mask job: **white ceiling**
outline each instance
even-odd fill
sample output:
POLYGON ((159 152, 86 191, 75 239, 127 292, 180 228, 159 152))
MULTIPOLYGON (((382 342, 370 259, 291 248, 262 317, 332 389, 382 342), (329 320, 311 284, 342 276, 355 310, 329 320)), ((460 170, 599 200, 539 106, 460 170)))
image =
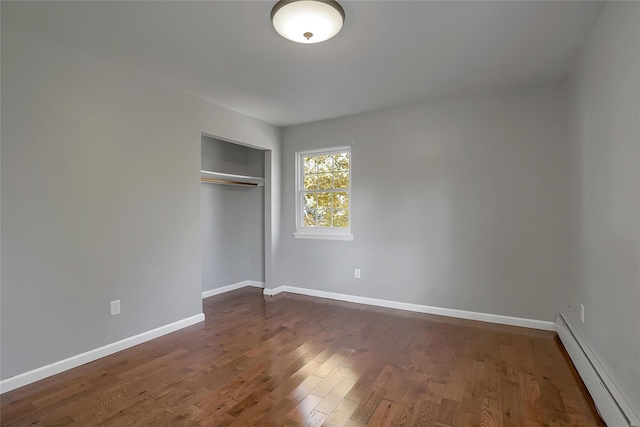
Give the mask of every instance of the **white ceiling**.
POLYGON ((490 92, 560 80, 564 78, 602 7, 602 2, 568 1, 455 2, 447 1, 341 1, 347 17, 343 29, 333 40, 313 45, 296 44, 280 37, 271 26, 270 11, 275 1, 235 1, 114 2, 2 2, 2 20, 105 60, 137 68, 155 78, 229 108, 274 124, 284 126, 391 107, 423 103, 431 100, 490 92))

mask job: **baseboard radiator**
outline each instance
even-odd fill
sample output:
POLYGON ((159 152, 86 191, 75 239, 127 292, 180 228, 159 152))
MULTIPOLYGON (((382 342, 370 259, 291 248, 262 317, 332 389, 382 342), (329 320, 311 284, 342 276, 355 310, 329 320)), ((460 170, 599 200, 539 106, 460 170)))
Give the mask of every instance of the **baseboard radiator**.
POLYGON ((560 313, 556 319, 556 329, 560 339, 584 383, 592 397, 596 407, 602 418, 609 427, 640 427, 640 420, 614 384, 585 341, 581 336, 566 314, 560 313))

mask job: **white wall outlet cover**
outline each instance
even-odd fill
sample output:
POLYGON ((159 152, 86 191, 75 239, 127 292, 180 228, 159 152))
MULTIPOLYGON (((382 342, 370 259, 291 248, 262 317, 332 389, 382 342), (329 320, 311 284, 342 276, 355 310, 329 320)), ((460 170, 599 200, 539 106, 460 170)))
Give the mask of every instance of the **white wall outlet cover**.
POLYGON ((360 269, 355 269, 355 273, 354 275, 356 279, 359 279, 361 277, 361 273, 360 269))
POLYGON ((120 314, 121 310, 120 305, 120 300, 110 301, 110 312, 111 316, 117 315, 120 314))

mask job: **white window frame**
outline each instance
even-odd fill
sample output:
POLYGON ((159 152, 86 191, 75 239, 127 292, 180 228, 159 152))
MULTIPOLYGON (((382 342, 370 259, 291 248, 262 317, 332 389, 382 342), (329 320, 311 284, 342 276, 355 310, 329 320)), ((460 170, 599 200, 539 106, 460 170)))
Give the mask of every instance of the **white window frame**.
POLYGON ((352 233, 353 207, 353 196, 352 192, 353 184, 353 167, 352 150, 350 146, 342 146, 312 150, 301 151, 295 153, 295 207, 296 231, 293 233, 296 239, 312 239, 352 241, 354 238, 352 233), (304 227, 302 217, 304 184, 303 186, 304 174, 303 158, 306 156, 318 156, 338 153, 339 152, 349 152, 349 188, 345 189, 349 196, 349 226, 344 228, 322 227, 304 227))

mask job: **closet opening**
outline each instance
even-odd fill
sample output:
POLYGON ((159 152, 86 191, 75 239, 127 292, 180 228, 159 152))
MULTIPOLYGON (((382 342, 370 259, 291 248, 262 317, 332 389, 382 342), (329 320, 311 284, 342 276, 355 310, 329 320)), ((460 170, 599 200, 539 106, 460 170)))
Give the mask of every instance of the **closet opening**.
POLYGON ((264 287, 265 279, 265 180, 266 161, 270 158, 268 151, 202 134, 201 139, 201 187, 200 191, 202 268, 202 286, 203 298, 246 286, 264 287))

